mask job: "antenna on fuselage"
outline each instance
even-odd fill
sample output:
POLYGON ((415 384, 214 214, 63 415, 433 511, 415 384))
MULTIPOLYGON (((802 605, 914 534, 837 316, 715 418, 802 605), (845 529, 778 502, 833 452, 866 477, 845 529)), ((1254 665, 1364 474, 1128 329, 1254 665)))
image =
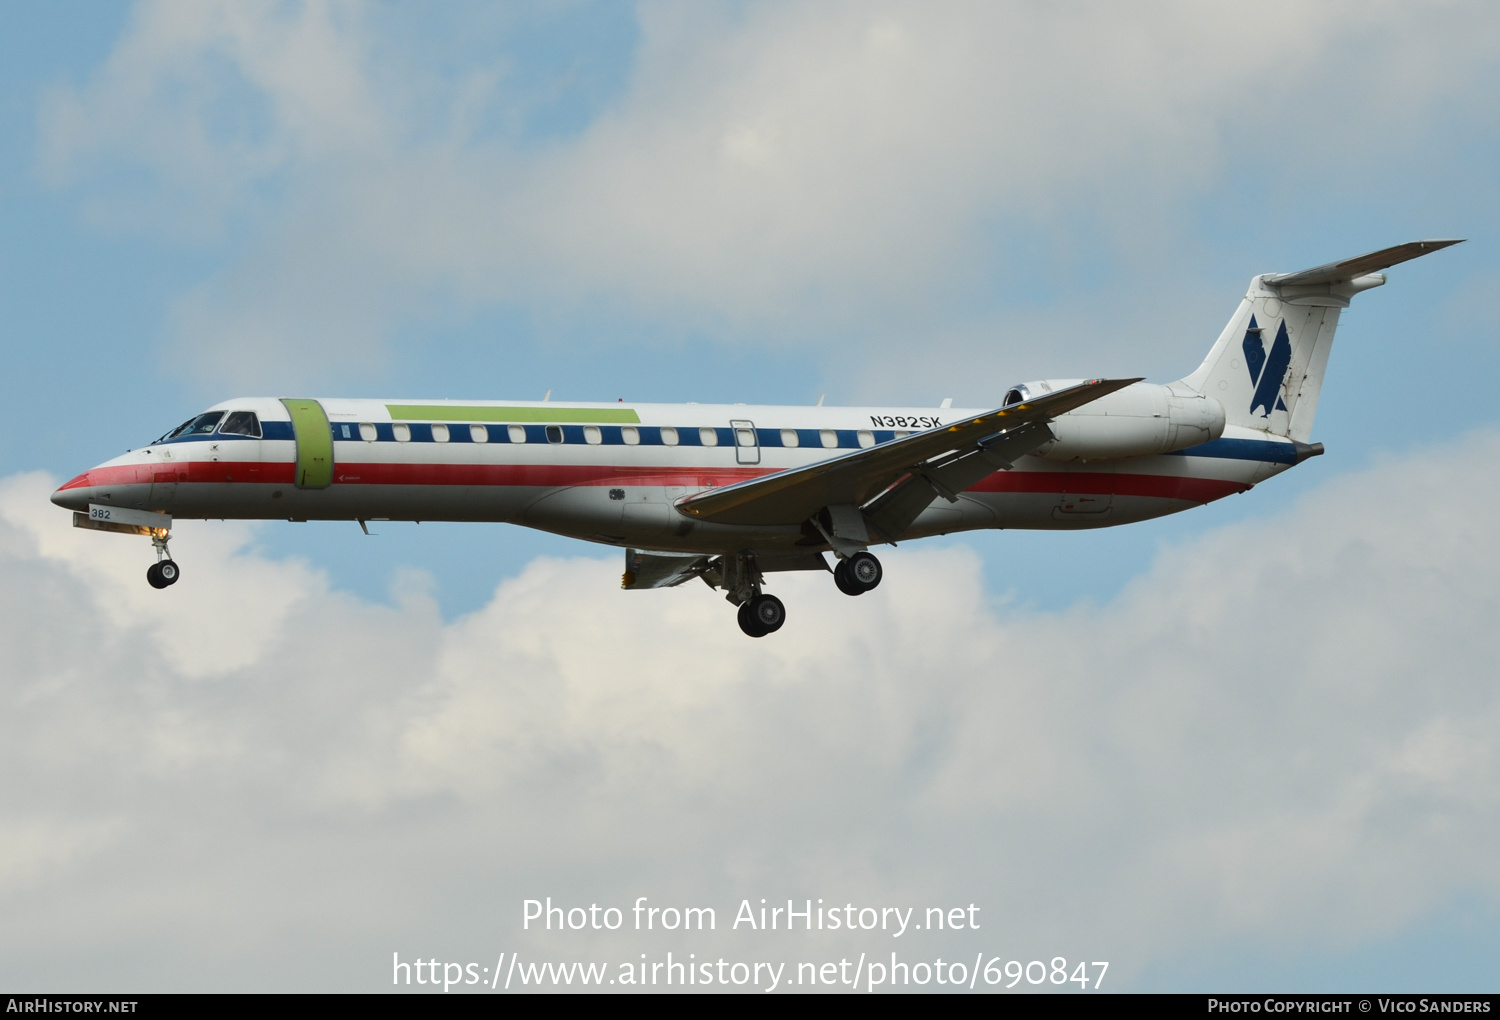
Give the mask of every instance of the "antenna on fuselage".
POLYGON ((816 406, 820 407, 824 405, 824 399, 826 395, 821 393, 816 406))
POLYGON ((549 402, 552 390, 549 388, 544 395, 543 402, 549 402))

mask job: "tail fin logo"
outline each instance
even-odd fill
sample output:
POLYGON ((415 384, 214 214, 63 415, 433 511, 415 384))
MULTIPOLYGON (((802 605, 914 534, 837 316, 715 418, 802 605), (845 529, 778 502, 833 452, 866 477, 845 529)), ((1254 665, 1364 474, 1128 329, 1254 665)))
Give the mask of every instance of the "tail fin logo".
POLYGON ((1251 381, 1255 388, 1249 412, 1254 415, 1259 408, 1265 408, 1262 417, 1269 418, 1273 409, 1285 411, 1287 408, 1280 395, 1281 386, 1291 360, 1291 346, 1285 322, 1280 324, 1268 355, 1262 338, 1263 332, 1252 314, 1242 347, 1251 381))

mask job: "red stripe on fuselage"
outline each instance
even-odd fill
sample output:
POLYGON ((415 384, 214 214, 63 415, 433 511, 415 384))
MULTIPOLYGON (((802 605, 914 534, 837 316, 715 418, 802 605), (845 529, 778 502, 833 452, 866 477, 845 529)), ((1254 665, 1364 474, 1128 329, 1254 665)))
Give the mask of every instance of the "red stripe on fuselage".
MULTIPOLYGON (((355 463, 336 464, 334 480, 335 485, 507 486, 552 488, 611 485, 678 486, 698 490, 723 486, 774 473, 774 469, 754 467, 626 467, 614 465, 526 465, 355 463)), ((978 493, 1050 493, 1108 494, 1165 498, 1203 504, 1251 488, 1250 482, 1176 475, 1126 474, 1107 471, 1003 471, 987 476, 967 491, 978 493)), ((292 462, 202 461, 169 465, 145 464, 95 468, 67 482, 61 489, 156 483, 252 483, 293 484, 295 467, 292 462)))
POLYGON ((62 486, 59 491, 76 488, 181 483, 263 482, 289 484, 294 481, 295 464, 288 462, 219 461, 215 462, 186 462, 168 465, 154 464, 120 465, 96 468, 77 477, 62 486))
POLYGON ((351 484, 558 487, 618 485, 673 486, 708 488, 723 486, 773 473, 772 469, 707 467, 695 468, 654 467, 626 467, 610 465, 529 465, 346 463, 335 466, 335 483, 351 484))

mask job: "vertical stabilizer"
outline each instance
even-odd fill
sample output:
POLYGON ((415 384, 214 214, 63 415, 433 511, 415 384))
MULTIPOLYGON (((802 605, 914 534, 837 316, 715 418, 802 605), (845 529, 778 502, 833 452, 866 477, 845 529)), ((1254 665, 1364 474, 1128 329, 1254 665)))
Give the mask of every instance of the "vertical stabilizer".
POLYGON ((1182 382, 1222 403, 1228 424, 1260 430, 1308 443, 1339 314, 1356 293, 1385 284, 1387 277, 1376 271, 1457 243, 1457 239, 1414 242, 1293 274, 1267 274, 1254 278, 1244 299, 1201 366, 1182 382))
POLYGON ((1227 424, 1251 428, 1307 443, 1340 311, 1340 307, 1287 305, 1258 277, 1200 368, 1184 381, 1198 391, 1217 399, 1224 407, 1227 424))

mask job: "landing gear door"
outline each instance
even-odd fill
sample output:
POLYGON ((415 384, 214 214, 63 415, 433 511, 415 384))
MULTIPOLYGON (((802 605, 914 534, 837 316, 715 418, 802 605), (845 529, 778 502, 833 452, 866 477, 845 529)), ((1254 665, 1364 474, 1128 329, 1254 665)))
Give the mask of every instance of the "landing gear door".
POLYGON ((296 442, 296 455, 295 486, 300 489, 319 489, 328 487, 333 480, 334 459, 331 427, 325 411, 315 399, 283 399, 282 402, 290 413, 296 442))
POLYGON ((731 425, 736 452, 737 463, 744 465, 755 465, 760 463, 760 448, 758 442, 758 434, 753 422, 742 420, 731 420, 731 425))
POLYGON ((162 459, 166 463, 159 463, 152 466, 151 475, 151 486, 148 497, 151 506, 170 506, 175 500, 178 478, 176 462, 168 459, 171 450, 167 450, 162 459))

